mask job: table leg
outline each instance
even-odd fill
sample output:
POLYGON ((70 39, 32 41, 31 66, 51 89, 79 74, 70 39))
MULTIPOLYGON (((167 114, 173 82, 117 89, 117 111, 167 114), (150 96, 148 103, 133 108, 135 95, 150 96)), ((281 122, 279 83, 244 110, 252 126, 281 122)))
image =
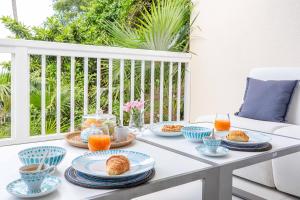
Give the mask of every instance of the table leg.
POLYGON ((232 170, 227 168, 228 167, 217 167, 213 174, 209 175, 206 179, 204 179, 202 199, 205 200, 231 200, 232 198, 232 170))

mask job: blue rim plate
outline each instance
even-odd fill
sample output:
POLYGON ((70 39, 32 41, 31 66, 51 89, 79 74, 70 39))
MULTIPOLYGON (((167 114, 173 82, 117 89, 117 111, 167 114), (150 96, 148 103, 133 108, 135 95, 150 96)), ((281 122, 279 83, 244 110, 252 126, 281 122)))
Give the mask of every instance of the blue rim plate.
POLYGON ((133 187, 139 185, 148 181, 153 178, 155 172, 154 168, 148 171, 141 174, 125 178, 115 179, 105 179, 84 174, 77 171, 71 167, 70 167, 66 169, 65 174, 65 178, 70 182, 76 185, 78 185, 82 187, 100 189, 109 189, 126 188, 133 187))
POLYGON ((237 151, 254 152, 258 152, 267 151, 271 149, 272 149, 272 145, 269 143, 264 143, 259 145, 253 146, 247 146, 237 145, 229 144, 225 142, 222 142, 221 146, 225 147, 231 150, 237 151))
POLYGON ((204 155, 212 157, 220 157, 225 156, 229 153, 229 149, 221 146, 219 146, 216 152, 212 152, 208 150, 204 144, 202 144, 200 145, 196 147, 195 147, 197 151, 204 155))
POLYGON ((61 181, 58 177, 52 176, 47 176, 43 182, 41 186, 41 191, 39 192, 30 192, 28 191, 26 183, 21 179, 16 180, 8 184, 6 188, 9 193, 15 196, 22 198, 28 198, 41 197, 47 195, 51 193, 57 189, 61 182, 61 181))
MULTIPOLYGON (((257 132, 248 131, 244 131, 249 137, 249 141, 247 142, 241 142, 228 140, 225 135, 222 136, 222 140, 229 144, 237 145, 242 146, 254 146, 259 145, 270 142, 272 139, 271 137, 261 133, 257 132)), ((227 131, 226 136, 228 133, 227 131)))
POLYGON ((180 121, 179 122, 175 121, 170 121, 168 122, 164 122, 158 123, 151 125, 149 129, 156 135, 161 136, 168 137, 181 136, 182 134, 182 132, 181 131, 177 132, 162 132, 161 130, 164 125, 181 125, 185 126, 188 125, 186 122, 180 121))
POLYGON ((142 153, 131 151, 123 150, 119 150, 115 150, 99 151, 85 154, 76 158, 72 162, 72 167, 76 170, 82 173, 97 177, 108 178, 112 179, 113 178, 123 178, 132 176, 140 174, 150 170, 154 168, 155 162, 153 158, 148 155, 142 153), (106 160, 113 155, 124 155, 129 159, 130 163, 130 170, 120 175, 108 175, 106 171, 106 160))

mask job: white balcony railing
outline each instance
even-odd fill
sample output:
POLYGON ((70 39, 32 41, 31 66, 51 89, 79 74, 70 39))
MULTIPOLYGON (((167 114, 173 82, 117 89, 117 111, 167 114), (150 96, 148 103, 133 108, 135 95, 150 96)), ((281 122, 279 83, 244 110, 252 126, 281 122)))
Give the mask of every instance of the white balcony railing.
POLYGON ((134 49, 96 46, 72 44, 50 42, 6 39, 0 39, 0 53, 10 53, 12 62, 11 71, 11 138, 0 139, 0 146, 22 143, 58 139, 63 137, 60 125, 61 109, 62 105, 59 98, 56 98, 56 134, 46 134, 46 79, 47 56, 52 56, 56 57, 56 96, 61 97, 61 79, 66 77, 61 77, 61 67, 62 57, 67 57, 71 59, 70 66, 70 131, 74 130, 75 126, 74 122, 75 100, 75 77, 76 73, 75 68, 76 58, 83 58, 84 66, 83 113, 87 115, 89 106, 88 89, 89 59, 96 59, 96 64, 95 66, 97 74, 96 97, 96 109, 101 108, 100 103, 101 87, 100 83, 101 61, 104 59, 108 61, 108 112, 115 114, 112 109, 113 101, 112 95, 113 89, 113 62, 117 60, 119 64, 120 71, 119 76, 120 94, 119 99, 120 109, 118 114, 121 125, 123 122, 123 111, 122 106, 124 103, 124 92, 130 93, 130 98, 132 101, 137 94, 133 94, 135 85, 140 84, 141 91, 140 95, 140 99, 144 99, 144 95, 145 87, 150 87, 150 123, 154 122, 154 114, 159 115, 159 121, 163 121, 164 114, 163 110, 164 100, 163 96, 164 88, 164 66, 169 66, 168 103, 168 120, 174 119, 174 112, 177 120, 181 120, 180 113, 182 108, 184 111, 184 120, 188 120, 189 113, 190 87, 190 80, 189 63, 191 55, 187 53, 182 53, 134 49), (30 136, 30 56, 37 55, 41 57, 41 134, 37 136, 30 136), (124 66, 125 61, 131 63, 130 68, 130 91, 124 91, 124 66), (159 95, 159 99, 154 98, 155 71, 158 64, 160 72, 159 95), (182 93, 181 78, 181 67, 185 67, 184 80, 184 108, 180 107, 182 93), (150 84, 145 84, 145 62, 150 63, 151 71, 150 84), (173 63, 178 67, 178 73, 177 88, 172 84, 173 63), (140 82, 135 81, 136 62, 140 62, 140 82), (172 109, 173 99, 174 94, 173 90, 177 92, 176 100, 177 104, 175 113, 172 109), (159 106, 159 110, 155 114, 154 104, 155 100, 159 106))

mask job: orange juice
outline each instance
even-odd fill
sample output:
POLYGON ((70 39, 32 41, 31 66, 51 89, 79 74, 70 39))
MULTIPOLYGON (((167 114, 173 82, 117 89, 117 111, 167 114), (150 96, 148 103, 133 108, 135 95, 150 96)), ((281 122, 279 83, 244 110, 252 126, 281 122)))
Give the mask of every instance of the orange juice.
POLYGON ((215 121, 214 127, 215 126, 216 131, 229 131, 231 125, 229 120, 217 119, 215 121))
POLYGON ((88 144, 89 150, 93 152, 95 151, 104 150, 108 150, 110 147, 111 142, 110 141, 110 136, 108 135, 90 135, 88 139, 88 144))

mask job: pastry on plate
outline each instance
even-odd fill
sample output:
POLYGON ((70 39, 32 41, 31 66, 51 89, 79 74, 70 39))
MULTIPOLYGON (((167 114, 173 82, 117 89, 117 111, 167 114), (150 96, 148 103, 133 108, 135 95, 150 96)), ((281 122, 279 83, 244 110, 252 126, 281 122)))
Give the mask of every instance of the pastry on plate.
POLYGON ((228 132, 230 133, 225 137, 229 140, 232 141, 243 142, 247 142, 249 141, 249 137, 244 131, 238 130, 233 130, 228 132))
POLYGON ((91 118, 90 119, 86 119, 83 123, 82 125, 82 129, 88 128, 92 126, 94 126, 98 127, 102 126, 103 122, 102 120, 99 120, 91 118))
POLYGON ((184 126, 180 125, 164 125, 161 130, 163 132, 180 132, 181 130, 184 126))
POLYGON ((106 170, 109 175, 119 175, 124 173, 128 171, 129 171, 130 167, 130 163, 127 157, 122 155, 113 155, 108 158, 106 162, 106 170))

